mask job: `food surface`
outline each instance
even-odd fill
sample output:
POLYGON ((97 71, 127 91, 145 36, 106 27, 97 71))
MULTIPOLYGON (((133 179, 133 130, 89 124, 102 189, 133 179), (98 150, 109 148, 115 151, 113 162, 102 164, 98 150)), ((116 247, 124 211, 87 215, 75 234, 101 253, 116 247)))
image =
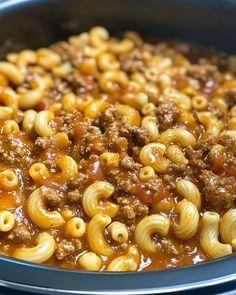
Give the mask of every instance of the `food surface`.
POLYGON ((56 43, 51 48, 41 48, 35 51, 27 49, 17 53, 8 54, 5 61, 0 62, 0 254, 30 262, 72 269, 81 269, 95 271, 136 271, 169 268, 188 265, 232 254, 236 249, 236 77, 236 57, 209 50, 199 51, 197 47, 181 42, 160 42, 156 44, 145 43, 136 32, 126 32, 121 39, 110 37, 108 31, 101 27, 94 27, 89 32, 70 37, 68 41, 56 43))

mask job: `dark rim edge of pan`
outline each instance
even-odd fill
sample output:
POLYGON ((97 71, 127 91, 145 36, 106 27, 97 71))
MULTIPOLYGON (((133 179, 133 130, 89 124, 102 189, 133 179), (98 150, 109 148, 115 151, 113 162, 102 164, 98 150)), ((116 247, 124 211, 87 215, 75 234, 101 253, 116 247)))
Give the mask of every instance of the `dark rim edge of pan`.
POLYGON ((43 292, 61 294, 121 294, 149 294, 155 294, 176 292, 184 290, 184 291, 210 287, 236 281, 235 265, 236 259, 236 254, 230 256, 197 264, 196 265, 164 270, 140 272, 106 273, 87 272, 78 270, 68 270, 25 262, 5 257, 0 257, 0 286, 5 287, 34 292, 43 292), (30 278, 27 274, 31 274, 30 278), (5 275, 2 275, 4 270, 5 275))

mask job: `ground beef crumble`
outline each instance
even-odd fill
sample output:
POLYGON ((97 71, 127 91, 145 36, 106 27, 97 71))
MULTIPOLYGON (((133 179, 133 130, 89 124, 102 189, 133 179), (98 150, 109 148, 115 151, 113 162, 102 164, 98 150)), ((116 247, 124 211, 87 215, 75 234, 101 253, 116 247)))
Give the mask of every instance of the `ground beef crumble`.
POLYGON ((55 44, 54 45, 52 48, 52 50, 59 54, 64 62, 66 62, 71 61, 74 66, 76 67, 81 59, 83 51, 83 46, 80 45, 82 44, 71 44, 67 42, 62 41, 55 44))
POLYGON ((77 175, 73 177, 69 180, 68 185, 69 192, 67 193, 67 197, 70 202, 77 202, 81 200, 82 198, 82 196, 81 189, 88 180, 88 176, 86 174, 79 172, 78 175, 77 175))
POLYGON ((97 121, 97 125, 99 126, 101 130, 103 129, 107 129, 119 116, 114 106, 110 106, 107 108, 99 115, 97 120, 95 120, 95 122, 97 121))
POLYGON ((121 220, 130 222, 134 222, 135 218, 143 215, 144 216, 148 214, 149 210, 148 206, 142 203, 138 198, 132 197, 119 196, 116 200, 118 205, 120 206, 119 212, 118 214, 118 218, 121 220))
POLYGON ((174 175, 170 173, 171 174, 166 174, 163 176, 163 180, 164 184, 168 191, 173 191, 176 187, 176 176, 174 176, 174 175))
POLYGON ((193 64, 195 65, 191 65, 188 69, 188 75, 204 83, 208 82, 209 80, 213 80, 217 79, 219 74, 216 66, 208 64, 209 65, 201 65, 193 64))
POLYGON ((168 103, 161 103, 156 109, 156 114, 158 121, 159 125, 159 129, 161 132, 166 130, 172 126, 175 123, 179 117, 181 113, 181 111, 176 107, 174 103, 170 102, 168 103))
POLYGON ((58 206, 63 200, 63 194, 59 191, 55 189, 44 186, 40 188, 42 194, 45 198, 47 202, 48 205, 52 207, 58 206))
POLYGON ((224 135, 220 136, 219 140, 219 144, 223 145, 225 149, 226 152, 234 155, 235 157, 236 155, 236 144, 234 140, 234 139, 227 135, 224 135))
POLYGON ((37 137, 37 139, 35 141, 35 146, 37 147, 41 147, 39 148, 45 149, 49 148, 52 144, 51 139, 50 137, 37 137))
POLYGON ((236 198, 235 183, 235 178, 233 177, 221 177, 208 170, 203 170, 200 176, 201 181, 203 182, 203 186, 202 190, 206 201, 209 205, 210 203, 211 208, 214 208, 219 211, 223 209, 228 209, 232 207, 236 198))
POLYGON ((72 112, 68 112, 62 111, 58 114, 57 115, 54 120, 57 124, 57 131, 59 132, 63 132, 67 134, 69 138, 73 137, 74 135, 74 128, 78 121, 81 121, 82 117, 81 113, 77 110, 73 110, 72 112))
POLYGON ((148 131, 141 127, 133 126, 133 125, 121 122, 114 122, 114 123, 110 125, 110 127, 106 130, 105 135, 109 138, 114 139, 111 141, 116 142, 117 140, 115 139, 121 140, 122 137, 126 138, 129 144, 130 148, 131 148, 136 145, 141 146, 148 144, 150 140, 148 131))
POLYGON ((75 69, 73 71, 65 78, 69 85, 69 87, 73 89, 76 94, 82 94, 86 92, 87 91, 91 91, 96 89, 97 87, 97 83, 93 75, 86 75, 82 74, 79 70, 75 69))
POLYGON ((164 251, 171 255, 179 255, 181 251, 178 248, 175 243, 174 244, 171 240, 164 238, 162 238, 161 241, 161 245, 164 251))
POLYGON ((140 49, 138 48, 136 48, 130 52, 126 54, 123 54, 120 58, 121 69, 129 73, 138 72, 140 71, 141 73, 145 68, 142 59, 142 53, 140 49))
POLYGON ((88 178, 89 177, 85 174, 81 172, 78 173, 78 174, 69 179, 68 184, 68 188, 71 189, 79 188, 83 187, 83 185, 87 182, 88 178))
POLYGON ((81 156, 85 156, 91 154, 91 153, 100 154, 106 151, 105 143, 103 139, 103 135, 98 127, 94 126, 87 126, 86 131, 87 131, 83 136, 78 146, 78 150, 81 156))
POLYGON ((186 157, 188 158, 189 162, 190 165, 196 169, 204 169, 206 168, 206 164, 203 159, 203 151, 201 150, 196 150, 194 149, 190 146, 189 145, 186 149, 186 157))
POLYGON ((6 162, 11 164, 18 163, 22 162, 27 164, 28 166, 32 161, 31 155, 32 153, 32 146, 27 144, 22 140, 20 138, 16 137, 12 134, 10 134, 6 136, 0 136, 0 159, 2 162, 6 162))
POLYGON ((127 170, 138 170, 143 166, 139 163, 136 163, 133 159, 133 158, 129 156, 125 156, 121 161, 121 163, 120 161, 122 167, 127 170))
POLYGON ((13 242, 17 244, 19 243, 23 243, 27 242, 31 240, 31 236, 30 232, 24 224, 19 224, 8 234, 7 239, 12 241, 13 242))
POLYGON ((73 254, 74 254, 79 251, 82 247, 81 243, 79 239, 73 239, 69 240, 63 239, 62 241, 57 244, 56 254, 56 258, 61 261, 68 257, 69 256, 73 254))
POLYGON ((227 104, 228 108, 229 109, 234 106, 236 105, 236 89, 231 89, 227 91, 224 97, 227 104))

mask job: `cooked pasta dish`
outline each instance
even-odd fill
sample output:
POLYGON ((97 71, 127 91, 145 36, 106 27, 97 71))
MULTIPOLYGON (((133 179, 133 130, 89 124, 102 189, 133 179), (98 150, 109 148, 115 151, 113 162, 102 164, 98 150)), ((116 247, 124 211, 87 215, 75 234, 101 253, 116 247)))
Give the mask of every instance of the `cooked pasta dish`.
POLYGON ((0 64, 0 254, 28 262, 73 269, 81 269, 91 271, 140 271, 184 266, 232 254, 236 249, 236 77, 236 56, 231 56, 211 50, 199 50, 195 46, 182 42, 146 43, 136 32, 126 32, 120 39, 111 37, 105 28, 97 26, 85 33, 70 37, 67 41, 59 42, 50 47, 36 50, 25 49, 16 53, 9 53, 0 64))

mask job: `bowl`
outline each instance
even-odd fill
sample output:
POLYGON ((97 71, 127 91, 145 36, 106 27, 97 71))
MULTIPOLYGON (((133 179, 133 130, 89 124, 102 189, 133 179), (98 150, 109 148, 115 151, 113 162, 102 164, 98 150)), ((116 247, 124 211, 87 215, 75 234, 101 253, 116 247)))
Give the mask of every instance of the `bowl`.
MULTIPOLYGON (((24 48, 35 48, 49 45, 56 41, 61 40, 73 34, 87 30, 94 25, 103 25, 113 34, 117 34, 128 29, 136 30, 146 37, 181 39, 202 44, 208 46, 212 46, 228 52, 236 52, 235 28, 236 24, 236 1, 230 0, 221 1, 193 0, 108 0, 95 1, 91 0, 25 0, 1 0, 0 5, 0 40, 1 44, 0 55, 3 58, 7 52, 15 51, 24 48)), ((0 286, 34 293, 51 294, 165 294, 178 292, 196 294, 203 292, 214 295, 217 287, 217 293, 230 294, 236 287, 236 275, 235 271, 236 259, 235 254, 221 259, 186 267, 156 271, 125 273, 98 273, 60 269, 27 263, 4 257, 0 257, 0 286)))

